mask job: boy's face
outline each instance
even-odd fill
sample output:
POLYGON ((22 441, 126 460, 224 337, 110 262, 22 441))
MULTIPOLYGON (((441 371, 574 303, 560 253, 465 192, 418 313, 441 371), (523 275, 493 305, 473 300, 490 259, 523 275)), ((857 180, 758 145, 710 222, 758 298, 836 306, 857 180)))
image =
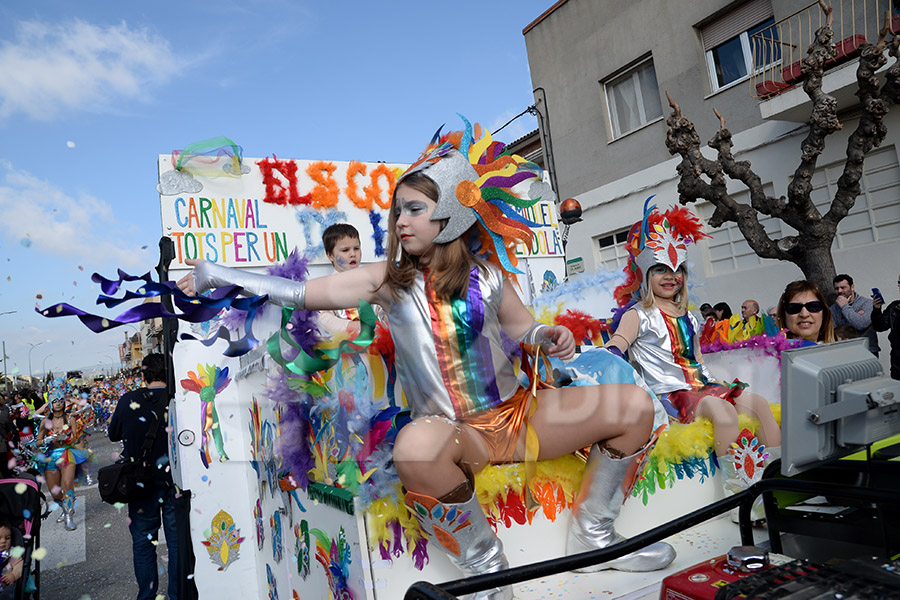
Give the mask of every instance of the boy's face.
POLYGON ((336 271, 341 272, 358 267, 361 259, 361 255, 360 242, 358 238, 344 237, 338 240, 335 244, 332 252, 327 254, 328 259, 331 261, 336 271))
POLYGON ((0 527, 0 551, 5 551, 10 549, 11 545, 12 537, 10 529, 6 527, 0 527))

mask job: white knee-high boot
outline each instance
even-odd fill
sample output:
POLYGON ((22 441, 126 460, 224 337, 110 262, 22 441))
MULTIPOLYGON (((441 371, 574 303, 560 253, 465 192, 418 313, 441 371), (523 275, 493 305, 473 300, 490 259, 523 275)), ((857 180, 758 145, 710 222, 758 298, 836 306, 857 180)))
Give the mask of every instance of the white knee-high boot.
MULTIPOLYGON (((580 488, 572 512, 572 520, 567 542, 567 556, 611 546, 626 539, 615 531, 614 524, 625 498, 625 481, 639 453, 623 458, 613 458, 595 443, 591 449, 580 488)), ((579 570, 583 572, 589 572, 607 569, 636 572, 650 571, 665 568, 674 560, 676 554, 674 548, 665 542, 658 542, 635 552, 611 561, 579 570)))
MULTIPOLYGON (((503 545, 491 528, 474 492, 474 484, 469 480, 442 498, 444 502, 429 496, 407 491, 405 497, 405 503, 430 539, 449 556, 450 560, 467 575, 476 575, 495 572, 508 568, 508 562, 503 551, 503 545), (467 497, 464 502, 452 502, 458 497, 467 497)), ((506 586, 481 592, 466 597, 475 600, 513 600, 512 587, 506 586)))

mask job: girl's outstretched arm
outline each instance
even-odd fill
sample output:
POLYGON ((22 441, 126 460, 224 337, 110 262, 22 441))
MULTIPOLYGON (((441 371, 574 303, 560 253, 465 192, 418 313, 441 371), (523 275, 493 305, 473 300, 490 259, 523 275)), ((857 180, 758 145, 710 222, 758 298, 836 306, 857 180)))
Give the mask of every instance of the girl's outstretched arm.
POLYGON ((503 290, 503 297, 498 315, 502 329, 510 336, 519 341, 531 344, 543 344, 547 350, 549 356, 567 360, 574 356, 575 344, 573 334, 564 326, 550 326, 536 322, 532 314, 526 309, 518 295, 511 287, 509 282, 505 280, 503 290))
POLYGON ((283 306, 311 310, 330 310, 356 307, 361 299, 371 303, 381 304, 388 299, 389 293, 386 288, 376 291, 384 276, 385 263, 376 263, 324 277, 311 279, 306 282, 295 282, 281 277, 252 273, 245 270, 229 268, 202 260, 187 259, 186 264, 195 268, 177 282, 178 287, 189 296, 226 285, 239 285, 251 294, 258 295, 268 294, 270 302, 283 306))
POLYGON ((623 315, 615 332, 610 339, 605 345, 606 349, 617 348, 620 354, 626 352, 637 337, 640 319, 636 311, 632 308, 623 315))

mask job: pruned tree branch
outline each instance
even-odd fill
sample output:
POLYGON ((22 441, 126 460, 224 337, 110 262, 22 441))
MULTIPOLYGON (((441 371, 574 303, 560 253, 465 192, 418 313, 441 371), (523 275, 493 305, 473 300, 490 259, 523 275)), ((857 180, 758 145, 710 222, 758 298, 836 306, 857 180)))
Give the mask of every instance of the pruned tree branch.
POLYGON ((863 174, 863 165, 866 154, 874 148, 880 146, 888 132, 882 120, 890 109, 891 101, 885 98, 875 72, 885 65, 887 60, 883 52, 886 36, 890 28, 890 15, 885 12, 885 26, 881 29, 877 44, 866 43, 862 45, 857 73, 858 88, 856 94, 860 99, 861 115, 856 128, 849 137, 846 152, 847 159, 841 176, 837 182, 838 189, 829 209, 824 218, 828 226, 836 229, 838 223, 849 213, 861 191, 860 180, 863 174))
POLYGON ((863 43, 857 72, 858 94, 862 115, 848 140, 844 170, 838 181, 838 189, 826 215, 821 214, 812 199, 812 177, 828 136, 841 129, 835 98, 822 90, 825 63, 838 55, 832 41, 833 12, 823 0, 817 0, 826 17, 826 25, 818 30, 800 66, 804 77, 803 89, 812 102, 808 133, 801 144, 800 162, 788 186, 787 197, 773 197, 766 194, 760 177, 753 171, 749 162, 735 160, 731 133, 722 114, 714 109, 720 127, 708 144, 717 152, 716 160, 706 159, 701 152, 700 139, 692 122, 682 114, 680 107, 666 94, 673 111, 668 118, 667 149, 683 158, 676 168, 680 178, 678 189, 680 203, 685 204, 702 199, 709 201, 715 208, 709 224, 716 228, 728 220, 736 223, 750 246, 759 256, 790 261, 799 266, 807 278, 818 283, 823 290, 830 290, 834 267, 831 249, 839 223, 852 208, 859 194, 865 155, 885 140, 886 130, 883 120, 892 104, 900 103, 900 36, 893 36, 887 41, 891 20, 888 13, 876 44, 863 43), (798 234, 772 241, 759 221, 759 214, 775 217, 797 230, 798 234), (727 192, 727 179, 741 181, 750 192, 750 204, 739 203, 727 192), (886 64, 884 49, 896 60, 887 71, 885 83, 881 87, 875 73, 886 64))
MULTIPOLYGON (((781 247, 769 237, 760 223, 754 206, 737 202, 727 191, 727 178, 741 180, 751 191, 751 203, 761 205, 771 204, 778 205, 777 200, 766 197, 761 179, 752 171, 748 162, 735 160, 732 153, 732 135, 725 125, 725 119, 718 110, 714 111, 720 122, 720 128, 708 145, 719 153, 716 161, 705 158, 700 151, 700 139, 692 123, 682 115, 679 107, 666 91, 666 95, 673 112, 666 122, 669 126, 666 143, 670 153, 680 155, 683 161, 675 168, 680 176, 678 188, 680 203, 685 204, 702 198, 710 202, 715 208, 709 222, 710 226, 717 227, 727 221, 736 222, 748 242, 757 254, 764 257, 791 261, 792 246, 781 247), (702 176, 708 177, 709 182, 703 181, 702 176)), ((769 214, 768 206, 764 214, 769 214)))
POLYGON ((815 32, 814 40, 801 64, 801 71, 804 76, 803 90, 813 102, 813 109, 808 123, 809 132, 801 144, 801 160, 788 187, 788 203, 801 221, 812 224, 819 223, 821 215, 811 199, 812 186, 811 181, 819 156, 824 149, 826 137, 842 128, 837 116, 837 100, 822 90, 822 83, 825 62, 838 54, 832 42, 833 34, 830 24, 832 20, 831 8, 819 0, 820 5, 827 16, 826 25, 815 32))

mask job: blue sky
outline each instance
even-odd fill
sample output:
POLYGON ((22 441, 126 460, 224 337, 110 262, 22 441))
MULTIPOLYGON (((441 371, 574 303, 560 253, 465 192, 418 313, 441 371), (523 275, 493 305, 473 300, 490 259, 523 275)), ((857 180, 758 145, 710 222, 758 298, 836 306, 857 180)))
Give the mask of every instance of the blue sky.
MULTIPOLYGON (((68 0, 0 4, 0 216, 0 314, 0 339, 5 342, 9 369, 27 373, 30 353, 33 372, 118 363, 116 347, 129 327, 94 335, 73 318, 47 319, 35 314, 34 307, 65 301, 90 311, 99 291, 89 278, 93 271, 112 277, 117 267, 141 274, 156 265, 158 240, 161 233, 156 157, 196 141, 224 134, 242 146, 246 157, 408 162, 414 159, 435 129, 444 122, 455 127, 457 111, 493 130, 534 102, 522 29, 551 5, 553 0, 516 0, 437 2, 405 1, 272 1, 160 3, 68 0)), ((525 116, 496 136, 507 143, 536 127, 535 119, 525 116)))

